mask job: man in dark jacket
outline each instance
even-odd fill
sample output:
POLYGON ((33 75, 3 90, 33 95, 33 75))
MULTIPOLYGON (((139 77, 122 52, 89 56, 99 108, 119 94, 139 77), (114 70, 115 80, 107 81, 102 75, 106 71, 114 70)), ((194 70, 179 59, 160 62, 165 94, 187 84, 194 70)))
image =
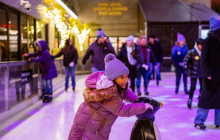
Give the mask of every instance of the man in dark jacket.
POLYGON ((156 60, 151 48, 147 45, 147 40, 145 36, 142 36, 140 39, 140 44, 139 48, 140 47, 139 51, 140 53, 141 61, 138 68, 137 74, 137 78, 136 83, 137 91, 138 95, 141 95, 140 87, 141 83, 141 76, 143 76, 144 82, 144 91, 145 95, 149 95, 148 89, 149 79, 149 67, 151 62, 155 67, 156 69, 156 60))
POLYGON ((161 64, 163 60, 163 49, 159 41, 155 40, 155 36, 154 35, 150 35, 149 38, 149 42, 148 44, 151 48, 153 52, 156 59, 156 61, 157 69, 154 69, 154 67, 152 63, 150 63, 149 78, 149 80, 152 74, 154 70, 155 73, 156 71, 156 82, 158 86, 159 84, 159 80, 161 80, 160 69, 161 64))
POLYGON ((188 108, 191 109, 193 96, 194 92, 196 88, 196 83, 198 78, 199 79, 200 87, 200 93, 202 89, 202 76, 200 64, 200 60, 202 48, 203 39, 197 39, 196 43, 195 44, 193 49, 189 50, 187 54, 184 59, 183 64, 185 70, 188 71, 188 76, 189 76, 191 80, 191 84, 189 93, 189 97, 187 105, 188 108))
POLYGON ((78 57, 78 53, 76 48, 72 45, 72 41, 71 39, 67 39, 65 43, 65 44, 64 48, 61 49, 59 53, 54 56, 53 57, 53 58, 60 57, 62 55, 64 55, 63 60, 63 64, 65 67, 65 89, 66 93, 69 85, 68 83, 69 81, 69 77, 71 74, 72 86, 72 90, 75 91, 75 84, 76 86, 75 78, 75 74, 77 63, 78 57))
POLYGON ((115 51, 111 44, 112 43, 107 43, 105 40, 105 34, 103 30, 99 28, 97 32, 97 40, 96 40, 90 45, 85 54, 82 60, 82 64, 85 65, 86 62, 89 57, 92 56, 91 60, 92 68, 92 72, 101 71, 105 71, 105 67, 104 58, 108 53, 112 53, 115 54, 115 51))
POLYGON ((220 60, 220 20, 217 20, 213 18, 211 18, 210 23, 211 30, 208 36, 205 40, 203 46, 201 57, 203 76, 204 80, 203 81, 203 86, 200 99, 199 101, 197 113, 196 117, 194 121, 196 127, 197 126, 201 128, 199 129, 205 129, 205 127, 204 123, 208 115, 209 109, 215 109, 215 119, 214 123, 218 129, 220 125, 220 60))
POLYGON ((51 102, 52 100, 53 89, 52 80, 53 78, 57 77, 57 72, 56 67, 54 63, 54 61, 51 56, 48 49, 49 48, 46 41, 41 40, 39 41, 35 41, 36 53, 29 54, 25 54, 22 56, 27 57, 29 57, 28 61, 31 61, 40 63, 40 69, 42 74, 43 90, 44 97, 43 98, 43 102, 51 102))

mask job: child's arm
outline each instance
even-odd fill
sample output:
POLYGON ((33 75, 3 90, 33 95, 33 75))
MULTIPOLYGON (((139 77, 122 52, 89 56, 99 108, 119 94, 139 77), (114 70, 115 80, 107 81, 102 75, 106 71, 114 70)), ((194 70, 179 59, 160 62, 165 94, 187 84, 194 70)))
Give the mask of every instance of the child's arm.
POLYGON ((102 104, 105 109, 109 111, 118 116, 125 117, 127 117, 143 113, 145 112, 147 108, 146 107, 144 103, 140 103, 126 104, 122 101, 120 97, 116 96, 113 96, 110 100, 106 101, 102 104))
POLYGON ((134 103, 138 98, 137 94, 136 96, 135 93, 133 93, 129 88, 126 92, 126 100, 129 102, 134 103))

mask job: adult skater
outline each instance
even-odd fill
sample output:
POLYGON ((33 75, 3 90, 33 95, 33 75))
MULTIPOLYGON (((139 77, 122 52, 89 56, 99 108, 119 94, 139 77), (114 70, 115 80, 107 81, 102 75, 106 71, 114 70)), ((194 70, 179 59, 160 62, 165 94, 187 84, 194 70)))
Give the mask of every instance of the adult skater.
POLYGON ((108 53, 112 53, 115 54, 115 51, 111 44, 111 43, 106 42, 105 38, 105 34, 103 30, 100 27, 97 32, 97 39, 90 45, 85 54, 82 60, 83 67, 85 67, 86 61, 88 60, 90 56, 92 56, 91 60, 92 68, 92 72, 101 71, 105 71, 105 67, 104 58, 108 53))
POLYGON ((215 119, 214 123, 217 128, 219 128, 220 124, 220 72, 220 24, 220 20, 216 20, 215 18, 211 18, 210 23, 211 30, 207 38, 205 39, 202 51, 201 57, 203 74, 203 78, 204 78, 203 82, 203 86, 200 99, 199 101, 197 113, 196 117, 194 121, 196 128, 197 126, 201 129, 205 129, 206 127, 204 123, 208 115, 209 109, 215 109, 215 119))
POLYGON ((71 76, 72 84, 72 89, 75 93, 75 84, 76 86, 75 78, 75 74, 77 63, 78 58, 78 54, 77 49, 72 45, 73 41, 71 39, 67 39, 65 43, 64 49, 63 47, 55 56, 52 57, 55 58, 60 57, 61 55, 65 56, 63 58, 63 64, 65 68, 65 89, 66 93, 69 85, 69 76, 71 76))
POLYGON ((108 140, 111 128, 118 116, 127 117, 143 113, 149 108, 154 109, 151 105, 147 103, 133 103, 138 97, 134 93, 127 89, 128 81, 128 75, 129 71, 127 67, 119 60, 112 54, 108 54, 105 58, 105 72, 95 72, 88 76, 85 82, 87 88, 84 92, 84 101, 79 107, 76 113, 72 127, 69 134, 69 140, 77 140, 81 139, 86 140, 88 139, 93 140, 108 140), (133 104, 125 104, 123 101, 125 99, 133 104))
POLYGON ((185 94, 188 94, 187 83, 187 75, 185 71, 184 72, 183 63, 184 58, 188 51, 188 48, 186 44, 186 40, 184 36, 182 34, 178 33, 177 34, 177 41, 175 45, 173 46, 171 56, 173 63, 175 67, 176 79, 176 84, 175 93, 177 94, 179 92, 179 88, 181 76, 181 74, 183 75, 184 89, 185 94))

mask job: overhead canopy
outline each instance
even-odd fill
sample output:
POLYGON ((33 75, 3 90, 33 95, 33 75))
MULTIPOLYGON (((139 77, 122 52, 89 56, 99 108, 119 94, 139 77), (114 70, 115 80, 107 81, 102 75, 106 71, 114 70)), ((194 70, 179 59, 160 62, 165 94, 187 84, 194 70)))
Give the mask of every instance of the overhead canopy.
POLYGON ((139 1, 139 5, 142 12, 146 21, 149 22, 199 22, 207 22, 212 17, 219 18, 220 20, 220 15, 219 15, 211 9, 206 6, 203 4, 187 4, 183 3, 178 0, 145 0, 143 1, 139 1))

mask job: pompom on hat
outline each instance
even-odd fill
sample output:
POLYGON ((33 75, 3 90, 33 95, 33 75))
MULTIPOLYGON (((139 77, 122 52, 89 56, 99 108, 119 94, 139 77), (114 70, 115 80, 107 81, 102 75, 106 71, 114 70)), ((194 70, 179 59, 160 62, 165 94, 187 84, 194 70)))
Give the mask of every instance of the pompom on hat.
POLYGON ((178 31, 177 36, 177 42, 181 41, 185 41, 186 40, 184 36, 180 33, 178 31))
POLYGON ((104 32, 100 27, 97 31, 97 38, 105 37, 105 33, 104 32))
POLYGON ((212 31, 216 31, 216 30, 220 29, 220 20, 218 20, 213 17, 210 19, 210 27, 212 31))
POLYGON ((129 70, 128 69, 121 61, 116 58, 114 54, 109 53, 109 54, 106 55, 104 59, 105 63, 105 73, 108 78, 113 81, 117 78, 125 74, 129 74, 129 70))

